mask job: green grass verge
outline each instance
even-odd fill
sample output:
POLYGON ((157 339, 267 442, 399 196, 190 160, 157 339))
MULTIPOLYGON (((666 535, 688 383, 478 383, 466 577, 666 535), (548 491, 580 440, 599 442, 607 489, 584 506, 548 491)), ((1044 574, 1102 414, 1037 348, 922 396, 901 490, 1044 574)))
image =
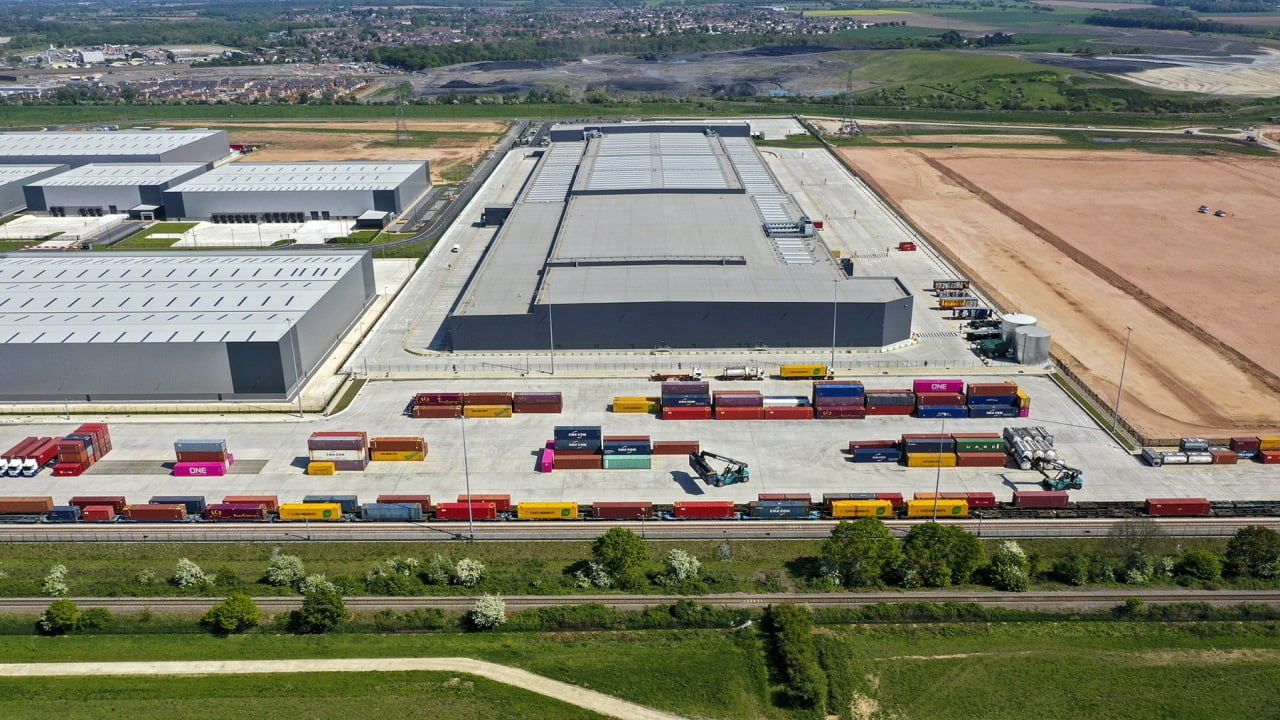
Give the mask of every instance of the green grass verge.
POLYGON ((19 251, 25 246, 32 244, 32 241, 28 240, 0 240, 0 252, 8 252, 19 251))
POLYGON ((377 248, 373 250, 373 257, 377 259, 420 259, 426 257, 439 241, 439 235, 414 243, 388 248, 377 248))
POLYGON ((174 238, 155 238, 151 236, 165 234, 178 235, 187 231, 194 227, 198 223, 178 222, 161 222, 153 225, 129 236, 111 245, 110 250, 169 249, 178 240, 174 238))

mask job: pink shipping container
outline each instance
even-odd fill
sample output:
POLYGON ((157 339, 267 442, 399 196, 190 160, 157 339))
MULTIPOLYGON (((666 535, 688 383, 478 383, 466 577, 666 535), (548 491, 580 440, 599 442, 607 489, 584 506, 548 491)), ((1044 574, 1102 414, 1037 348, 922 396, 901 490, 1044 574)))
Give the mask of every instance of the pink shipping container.
POLYGON ((915 379, 913 382, 913 391, 917 393, 941 392, 952 393, 960 393, 964 392, 964 381, 960 379, 915 379))
POLYGON ((540 461, 540 472, 545 473, 550 473, 554 470, 555 451, 553 448, 547 447, 542 450, 540 461))
POLYGON ((189 463, 175 463, 173 473, 176 477, 193 477, 222 476, 226 474, 226 466, 224 463, 212 462, 193 462, 189 463))
POLYGON ((1023 418, 1030 417, 1030 407, 1019 408, 1018 417, 1023 418))

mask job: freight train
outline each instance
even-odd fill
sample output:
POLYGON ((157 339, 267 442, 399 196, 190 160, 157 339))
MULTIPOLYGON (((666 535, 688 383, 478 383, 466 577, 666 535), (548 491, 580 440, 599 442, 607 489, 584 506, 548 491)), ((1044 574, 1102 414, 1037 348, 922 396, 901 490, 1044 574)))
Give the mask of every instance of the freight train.
POLYGON ((738 504, 731 500, 681 501, 665 504, 645 501, 597 502, 512 502, 509 495, 463 495, 453 502, 433 502, 429 495, 379 495, 375 503, 360 503, 356 495, 309 495, 296 503, 280 503, 277 496, 230 496, 211 504, 201 496, 155 496, 146 503, 129 503, 124 496, 79 496, 57 506, 51 497, 0 497, 0 522, 26 523, 130 522, 135 523, 230 522, 375 522, 476 521, 654 520, 851 519, 871 516, 884 519, 917 518, 1047 519, 1058 518, 1198 517, 1280 516, 1280 501, 1214 502, 1201 498, 1152 498, 1142 501, 1112 502, 1072 502, 1065 491, 1016 491, 1010 501, 999 501, 991 492, 917 493, 909 499, 898 493, 828 493, 817 499, 803 493, 761 494, 753 501, 738 504))

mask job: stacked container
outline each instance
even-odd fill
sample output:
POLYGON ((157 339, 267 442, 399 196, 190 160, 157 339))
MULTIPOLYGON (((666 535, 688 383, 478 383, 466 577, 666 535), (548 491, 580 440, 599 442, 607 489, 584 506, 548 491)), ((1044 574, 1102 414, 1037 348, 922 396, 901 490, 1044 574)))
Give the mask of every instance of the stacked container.
POLYGON ((799 396, 767 396, 762 399, 764 418, 768 420, 781 420, 814 419, 814 414, 810 398, 799 396))
POLYGON ((1020 409, 1017 384, 1011 381, 1002 383, 971 383, 968 388, 967 399, 969 417, 982 418, 1009 418, 1018 417, 1020 409))
POLYGON ((653 455, 677 455, 686 456, 692 453, 700 452, 700 443, 697 441, 651 441, 651 449, 653 455))
POLYGON ((960 392, 933 391, 915 393, 916 399, 916 417, 931 419, 938 418, 963 418, 969 416, 969 411, 966 405, 966 396, 960 392))
POLYGON ((112 447, 107 425, 96 423, 82 425, 73 432, 56 443, 57 460, 52 472, 56 476, 78 476, 108 453, 112 447))
POLYGON ((1030 410, 1031 406, 1030 401, 1030 397, 1025 390, 1019 387, 1016 392, 1018 403, 1017 407, 1019 408, 1018 417, 1025 418, 1030 416, 1030 410))
MULTIPOLYGON (((367 433, 361 432, 332 431, 312 433, 308 440, 308 450, 310 462, 308 466, 308 474, 331 474, 336 471, 362 471, 366 469, 369 461, 369 443, 367 433), (332 468, 316 463, 332 463, 332 468)), ((353 507, 349 512, 355 512, 353 507)))
POLYGON ((866 415, 910 415, 916 404, 916 395, 914 391, 905 389, 866 390, 866 415))
POLYGON ((813 382, 812 399, 816 419, 863 419, 866 415, 865 399, 866 395, 865 387, 860 381, 826 380, 818 380, 813 382))
POLYGON ((1251 460, 1257 458, 1261 449, 1261 444, 1259 438, 1255 437, 1232 437, 1229 442, 1229 448, 1236 454, 1238 459, 1243 460, 1251 460))
POLYGON ((654 414, 658 412, 660 405, 660 399, 651 397, 625 396, 613 397, 611 408, 613 413, 629 413, 654 414))
POLYGON ((956 442, 957 467, 1004 467, 1008 459, 1005 442, 1002 436, 996 433, 970 433, 951 435, 956 442))
POLYGON ((458 496, 456 502, 460 504, 473 503, 471 504, 482 503, 492 504, 498 513, 509 512, 512 508, 511 496, 508 494, 477 494, 467 495, 463 494, 458 496))
POLYGON ((371 461, 424 461, 428 448, 425 438, 420 437, 376 437, 371 439, 369 443, 370 457, 371 461))
POLYGON ((563 406, 562 394, 558 392, 515 392, 512 397, 512 412, 517 413, 530 413, 557 414, 562 412, 563 406))
POLYGON ((697 420, 713 419, 712 400, 709 383, 705 381, 662 382, 660 402, 664 420, 682 419, 697 420))
POLYGON ((420 419, 439 418, 457 418, 462 416, 463 397, 461 393, 419 393, 414 396, 411 411, 412 417, 420 419))
POLYGON ((857 440, 849 442, 849 452, 854 463, 896 463, 901 461, 903 454, 896 441, 890 440, 857 440))
POLYGON ((750 390, 727 390, 713 392, 714 416, 716 420, 761 420, 765 418, 764 405, 764 398, 761 392, 750 390))
POLYGON ((602 453, 602 434, 600 426, 555 426, 554 431, 553 449, 554 453, 553 469, 599 469, 603 468, 602 453))
POLYGON ((955 439, 949 435, 935 434, 903 434, 902 439, 902 448, 906 458, 907 467, 955 467, 957 462, 955 453, 956 443, 955 439))
POLYGON ((147 503, 153 505, 179 504, 183 505, 189 515, 198 515, 203 513, 207 506, 205 497, 201 496, 153 496, 147 503))
POLYGON ((173 472, 177 477, 224 476, 228 468, 234 461, 233 456, 228 453, 225 439, 188 439, 175 441, 174 446, 176 461, 173 472))
POLYGON ((607 469, 651 469, 652 442, 648 436, 605 436, 602 440, 602 468, 607 469))

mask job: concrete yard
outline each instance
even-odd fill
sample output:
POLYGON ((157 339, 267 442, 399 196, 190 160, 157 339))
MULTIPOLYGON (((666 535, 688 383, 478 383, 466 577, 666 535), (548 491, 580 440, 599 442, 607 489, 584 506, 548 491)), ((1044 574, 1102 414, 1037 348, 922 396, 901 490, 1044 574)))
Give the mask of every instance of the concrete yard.
POLYGON ((268 247, 277 241, 290 240, 297 244, 323 244, 326 239, 345 236, 354 230, 355 224, 349 220, 316 220, 302 223, 253 223, 219 224, 207 222, 199 222, 181 235, 181 239, 173 244, 173 248, 268 247))

